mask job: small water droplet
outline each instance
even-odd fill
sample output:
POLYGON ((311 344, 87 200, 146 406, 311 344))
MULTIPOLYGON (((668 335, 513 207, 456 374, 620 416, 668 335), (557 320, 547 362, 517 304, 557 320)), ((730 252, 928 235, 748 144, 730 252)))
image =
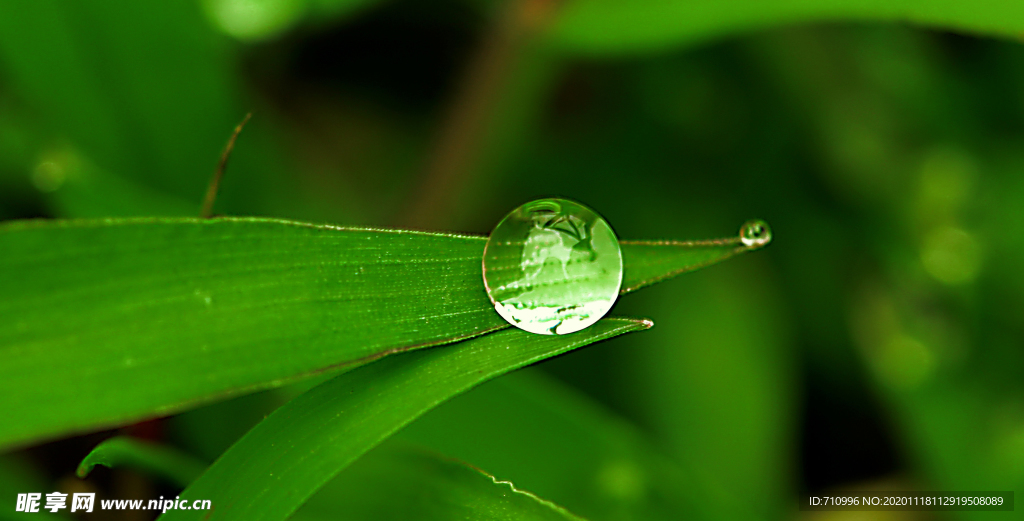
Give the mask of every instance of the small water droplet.
POLYGON ((741 227, 740 234, 741 242, 746 246, 751 248, 764 246, 770 242, 772 238, 771 230, 767 223, 762 220, 752 220, 747 222, 741 227))
POLYGON ((563 199, 542 199, 524 204, 507 215, 491 233, 484 251, 483 270, 485 288, 497 312, 509 323, 523 330, 539 334, 566 334, 581 330, 593 324, 608 312, 617 299, 623 276, 622 254, 615 233, 602 217, 582 204, 563 199))

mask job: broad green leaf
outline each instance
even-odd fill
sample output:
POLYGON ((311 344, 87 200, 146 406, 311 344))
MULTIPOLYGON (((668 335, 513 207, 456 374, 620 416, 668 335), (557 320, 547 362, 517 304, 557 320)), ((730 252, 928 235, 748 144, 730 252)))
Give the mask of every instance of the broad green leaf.
POLYGON ((185 487, 202 473, 208 465, 193 456, 174 448, 123 436, 119 436, 104 441, 95 447, 81 462, 76 472, 79 478, 85 478, 97 464, 111 468, 118 467, 130 467, 167 480, 174 485, 185 487))
POLYGON ((482 385, 441 405, 398 433, 394 438, 424 444, 442 453, 471 463, 487 472, 509 480, 592 521, 659 520, 692 519, 714 496, 714 492, 693 479, 691 470, 680 467, 674 459, 659 451, 629 423, 606 410, 594 401, 534 368, 528 368, 482 385))
POLYGON ((535 335, 516 329, 510 329, 451 345, 393 356, 341 375, 308 391, 277 410, 222 455, 212 467, 182 493, 182 497, 211 499, 215 507, 213 511, 173 510, 160 517, 166 521, 190 519, 284 519, 330 479, 361 455, 413 420, 440 403, 485 381, 520 367, 617 335, 650 327, 650 321, 631 319, 604 319, 588 329, 569 335, 535 335))
POLYGON ((289 519, 297 521, 334 520, 340 517, 350 521, 405 520, 474 520, 487 521, 576 520, 580 519, 559 506, 518 488, 511 482, 505 481, 462 463, 414 446, 389 441, 366 454, 330 482, 289 519))
MULTIPOLYGON (((258 218, 187 219, 146 218, 66 221, 24 221, 0 225, 0 357, 0 393, 7 397, 0 405, 0 447, 176 412, 200 403, 275 386, 305 375, 352 366, 390 353, 461 340, 508 326, 494 311, 482 288, 480 261, 485 240, 478 236, 336 227, 258 218)), ((633 276, 626 265, 626 280, 649 282, 686 268, 686 262, 708 260, 703 252, 687 261, 685 246, 664 249, 672 260, 661 265, 661 275, 648 247, 636 256, 626 244, 626 261, 635 258, 642 276, 633 276)))
POLYGON ((748 0, 657 0, 645 2, 635 2, 628 0, 579 0, 565 3, 551 35, 566 51, 593 54, 617 54, 653 51, 676 45, 691 44, 747 31, 792 23, 838 20, 904 22, 965 32, 1019 38, 1024 31, 1024 3, 1000 0, 981 0, 970 3, 940 0, 782 0, 771 2, 748 0))
POLYGON ((480 269, 483 241, 480 237, 331 227, 262 219, 134 219, 56 222, 30 221, 0 225, 0 322, 0 395, 6 396, 0 405, 0 446, 177 411, 201 402, 280 384, 290 378, 394 352, 471 337, 507 325, 492 309, 482 288, 480 269))

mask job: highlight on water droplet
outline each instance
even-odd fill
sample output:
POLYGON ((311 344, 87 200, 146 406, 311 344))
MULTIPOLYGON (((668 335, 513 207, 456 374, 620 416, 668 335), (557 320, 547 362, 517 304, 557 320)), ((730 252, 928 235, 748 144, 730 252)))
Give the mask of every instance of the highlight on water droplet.
POLYGON ((754 248, 761 247, 767 244, 772 240, 772 236, 770 228, 766 222, 762 220, 756 219, 747 222, 740 228, 740 239, 742 244, 750 248, 754 248))
POLYGON ((609 311, 617 299, 623 278, 623 261, 619 243, 612 229, 600 215, 582 204, 564 199, 549 198, 532 201, 513 210, 493 229, 485 247, 483 259, 483 275, 486 291, 497 312, 509 323, 523 330, 539 334, 566 334, 581 330, 595 323, 609 311))

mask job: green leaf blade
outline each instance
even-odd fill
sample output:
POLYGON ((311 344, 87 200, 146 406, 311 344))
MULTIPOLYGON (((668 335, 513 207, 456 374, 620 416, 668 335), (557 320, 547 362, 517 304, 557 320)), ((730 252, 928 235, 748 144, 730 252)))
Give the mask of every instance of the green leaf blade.
POLYGON ((650 327, 650 321, 630 319, 604 319, 588 329, 569 335, 535 335, 511 329, 441 348, 422 350, 384 359, 337 377, 309 391, 277 410, 233 446, 205 473, 183 493, 181 497, 211 499, 217 507, 210 512, 183 510, 170 511, 160 518, 169 521, 201 518, 208 514, 210 519, 285 519, 319 488, 358 457, 425 412, 449 398, 498 375, 590 343, 650 327))
MULTIPOLYGON (((326 226, 263 218, 138 218, 59 221, 20 221, 0 226, 0 389, 7 398, 0 406, 0 448, 171 414, 196 405, 279 385, 312 374, 348 369, 388 354, 458 341, 509 327, 493 308, 483 288, 481 266, 484 237, 450 234, 326 226)), ((680 243, 624 243, 626 292, 737 253, 717 244, 726 240, 680 243)))
POLYGON ((0 353, 5 361, 0 370, 0 415, 8 419, 0 429, 0 446, 56 434, 111 425, 151 415, 172 412, 195 403, 281 383, 289 378, 398 351, 470 337, 507 326, 490 305, 480 283, 480 259, 484 241, 478 237, 318 226, 264 219, 132 219, 116 220, 17 223, 0 228, 0 318, 0 353))
POLYGON ((700 241, 620 241, 624 262, 629 267, 625 272, 620 293, 625 294, 670 278, 723 261, 735 255, 753 249, 742 244, 738 237, 700 241))
POLYGON ((775 2, 761 2, 746 0, 680 2, 669 0, 639 3, 622 0, 583 0, 566 4, 553 30, 552 39, 566 51, 579 54, 609 55, 650 52, 678 45, 690 45, 753 30, 788 24, 840 20, 904 22, 971 33, 1017 38, 1024 32, 1024 3, 986 0, 969 4, 957 2, 922 0, 859 0, 843 1, 783 0, 775 2))

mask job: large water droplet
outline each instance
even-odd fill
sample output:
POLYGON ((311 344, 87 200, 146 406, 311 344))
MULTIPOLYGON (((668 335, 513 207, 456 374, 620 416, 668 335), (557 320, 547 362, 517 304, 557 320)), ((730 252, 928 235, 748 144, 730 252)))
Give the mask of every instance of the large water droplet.
POLYGON ((771 230, 766 222, 762 220, 752 220, 747 222, 741 227, 740 234, 741 241, 746 247, 755 248, 763 246, 770 242, 772 238, 771 230))
POLYGON ((497 312, 509 323, 521 329, 538 334, 566 334, 581 330, 593 324, 608 312, 617 299, 623 276, 622 254, 615 233, 604 219, 582 204, 563 199, 541 199, 524 204, 507 215, 493 230, 484 249, 483 272, 485 288, 497 312))

